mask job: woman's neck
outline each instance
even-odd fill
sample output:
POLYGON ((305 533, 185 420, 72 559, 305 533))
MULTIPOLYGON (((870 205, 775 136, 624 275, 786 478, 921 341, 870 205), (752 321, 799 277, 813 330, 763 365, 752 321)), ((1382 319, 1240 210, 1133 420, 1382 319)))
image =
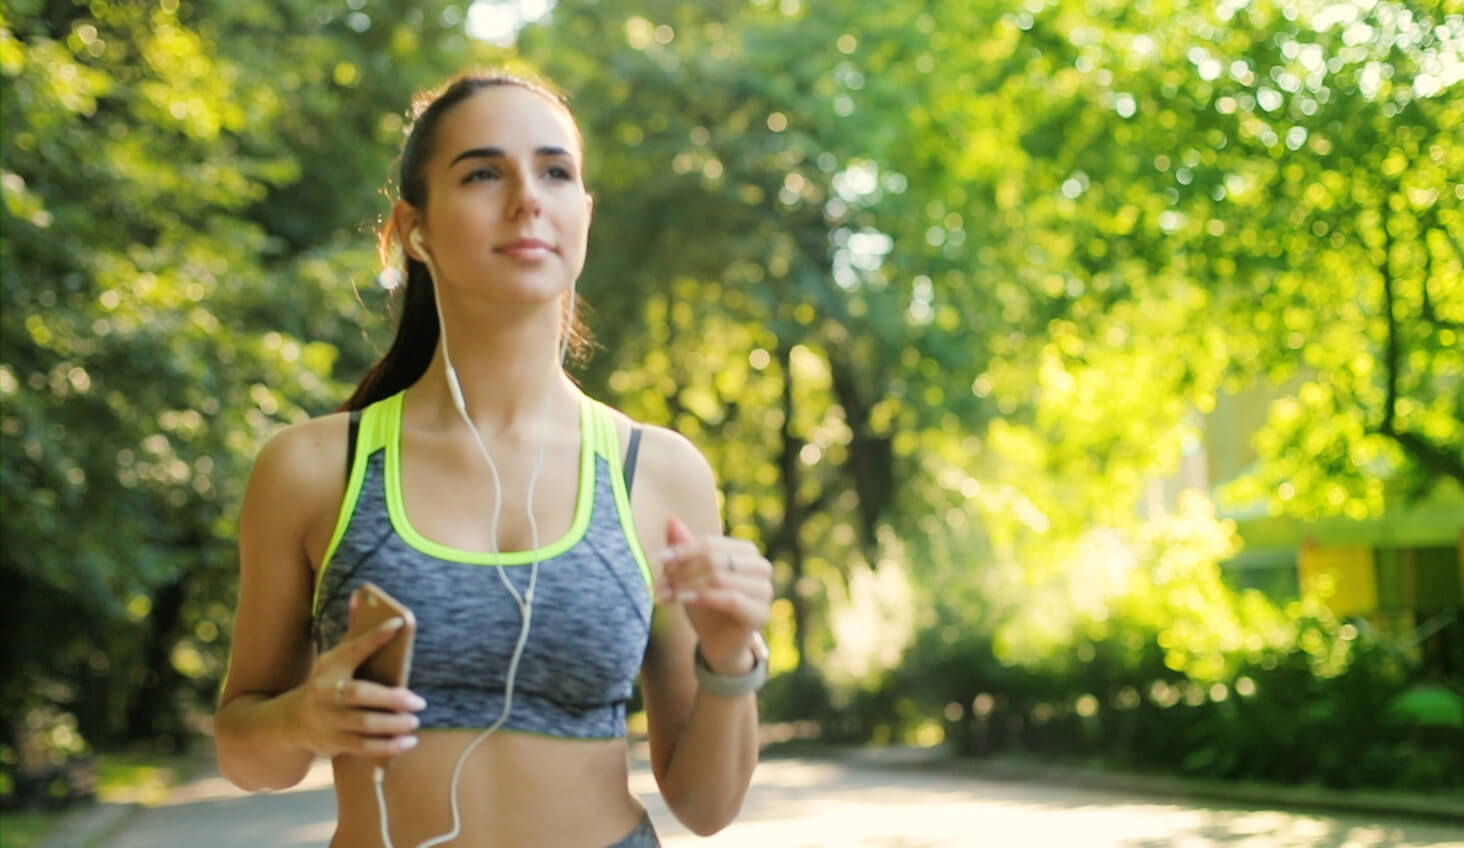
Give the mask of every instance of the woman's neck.
MULTIPOLYGON (((513 321, 455 321, 448 316, 447 339, 451 363, 472 421, 484 437, 510 429, 537 428, 550 424, 542 417, 564 410, 563 399, 575 397, 577 391, 563 370, 559 308, 556 303, 549 309, 540 310, 513 321)), ((440 340, 431 364, 418 385, 423 395, 422 404, 435 418, 459 420, 450 387, 443 346, 440 340)))

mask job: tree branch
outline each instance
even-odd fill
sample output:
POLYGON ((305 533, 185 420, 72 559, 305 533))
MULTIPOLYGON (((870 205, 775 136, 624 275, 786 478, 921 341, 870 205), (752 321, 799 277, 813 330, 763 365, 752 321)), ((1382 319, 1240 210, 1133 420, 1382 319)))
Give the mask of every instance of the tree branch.
POLYGON ((1436 229, 1440 232, 1446 241, 1453 249, 1456 255, 1463 264, 1464 262, 1464 247, 1453 236, 1447 228, 1438 223, 1437 213, 1434 213, 1431 217, 1436 229))
POLYGON ((1392 438, 1411 456, 1433 471, 1443 473, 1464 485, 1464 454, 1450 452, 1446 447, 1434 443, 1418 433, 1398 429, 1396 409, 1398 397, 1399 363, 1401 356, 1401 345, 1395 308, 1394 278, 1391 265, 1393 237, 1384 220, 1384 256, 1380 266, 1386 334, 1384 352, 1385 382, 1386 393, 1382 422, 1375 432, 1392 438))
MULTIPOLYGON (((1424 271, 1421 284, 1422 294, 1422 318, 1436 328, 1449 329, 1457 331, 1464 330, 1464 322, 1460 322, 1438 318, 1429 292, 1429 281, 1432 275, 1433 263, 1433 252, 1429 249, 1425 237, 1424 250, 1424 271)), ((1451 246, 1462 262, 1464 262, 1464 251, 1448 230, 1439 223, 1435 214, 1432 218, 1433 226, 1451 246)))
POLYGON ((1379 428, 1376 432, 1391 438, 1401 446, 1408 454, 1431 470, 1447 476, 1464 486, 1464 450, 1453 452, 1445 445, 1437 444, 1415 432, 1398 430, 1391 424, 1384 428, 1379 428))
POLYGON ((1379 431, 1393 434, 1396 414, 1399 350, 1398 328, 1395 311, 1394 280, 1391 267, 1393 237, 1385 219, 1382 223, 1384 235, 1384 255, 1379 268, 1382 280, 1383 305, 1386 329, 1384 360, 1386 394, 1384 404, 1383 421, 1379 431))

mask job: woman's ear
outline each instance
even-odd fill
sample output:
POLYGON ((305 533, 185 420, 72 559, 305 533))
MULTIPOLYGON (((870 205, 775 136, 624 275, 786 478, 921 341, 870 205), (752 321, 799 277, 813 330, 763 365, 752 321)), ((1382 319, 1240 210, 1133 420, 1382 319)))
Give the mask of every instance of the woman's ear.
POLYGON ((423 256, 411 237, 414 232, 419 231, 422 225, 422 217, 417 208, 404 200, 398 200, 394 203, 392 212, 393 228, 401 249, 407 256, 416 261, 421 262, 425 261, 423 256))

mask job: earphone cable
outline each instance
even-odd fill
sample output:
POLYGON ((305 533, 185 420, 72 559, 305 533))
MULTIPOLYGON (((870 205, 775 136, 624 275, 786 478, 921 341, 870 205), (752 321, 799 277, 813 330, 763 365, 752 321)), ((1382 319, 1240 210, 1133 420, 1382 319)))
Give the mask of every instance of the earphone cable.
MULTIPOLYGON (((477 736, 459 755, 450 782, 449 798, 453 824, 449 831, 420 843, 416 848, 433 848, 456 839, 461 832, 461 814, 458 793, 461 773, 470 754, 506 722, 511 713, 514 686, 530 630, 532 607, 539 569, 539 532, 533 504, 533 498, 546 454, 549 430, 546 425, 529 481, 526 506, 534 558, 526 591, 521 595, 506 575, 502 563, 496 567, 501 581, 513 598, 521 614, 522 622, 506 675, 503 707, 497 720, 477 736)), ((421 252, 433 283, 434 304, 437 311, 445 371, 454 405, 470 432, 492 475, 496 494, 491 529, 492 553, 498 553, 498 532, 502 514, 503 492, 502 481, 492 455, 468 412, 465 397, 448 349, 447 334, 435 269, 427 251, 414 241, 421 252)), ((373 782, 378 808, 381 837, 385 848, 395 848, 390 836, 388 808, 384 790, 385 766, 376 766, 373 770, 373 782)), ((563 328, 560 346, 560 364, 564 363, 568 350, 568 328, 563 328)), ((569 294, 571 323, 574 307, 574 285, 572 280, 569 294)), ((554 395, 552 391, 546 395, 544 414, 546 418, 554 395)))

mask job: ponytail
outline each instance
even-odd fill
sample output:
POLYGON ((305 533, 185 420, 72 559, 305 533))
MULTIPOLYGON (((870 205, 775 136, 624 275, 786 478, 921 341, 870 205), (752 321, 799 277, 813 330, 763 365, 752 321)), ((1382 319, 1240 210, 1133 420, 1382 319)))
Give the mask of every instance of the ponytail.
POLYGON ((440 334, 432 280, 425 263, 407 258, 407 279, 401 298, 402 309, 395 337, 390 348, 368 371, 351 395, 337 411, 351 411, 364 409, 371 404, 405 390, 425 374, 433 358, 440 334))

